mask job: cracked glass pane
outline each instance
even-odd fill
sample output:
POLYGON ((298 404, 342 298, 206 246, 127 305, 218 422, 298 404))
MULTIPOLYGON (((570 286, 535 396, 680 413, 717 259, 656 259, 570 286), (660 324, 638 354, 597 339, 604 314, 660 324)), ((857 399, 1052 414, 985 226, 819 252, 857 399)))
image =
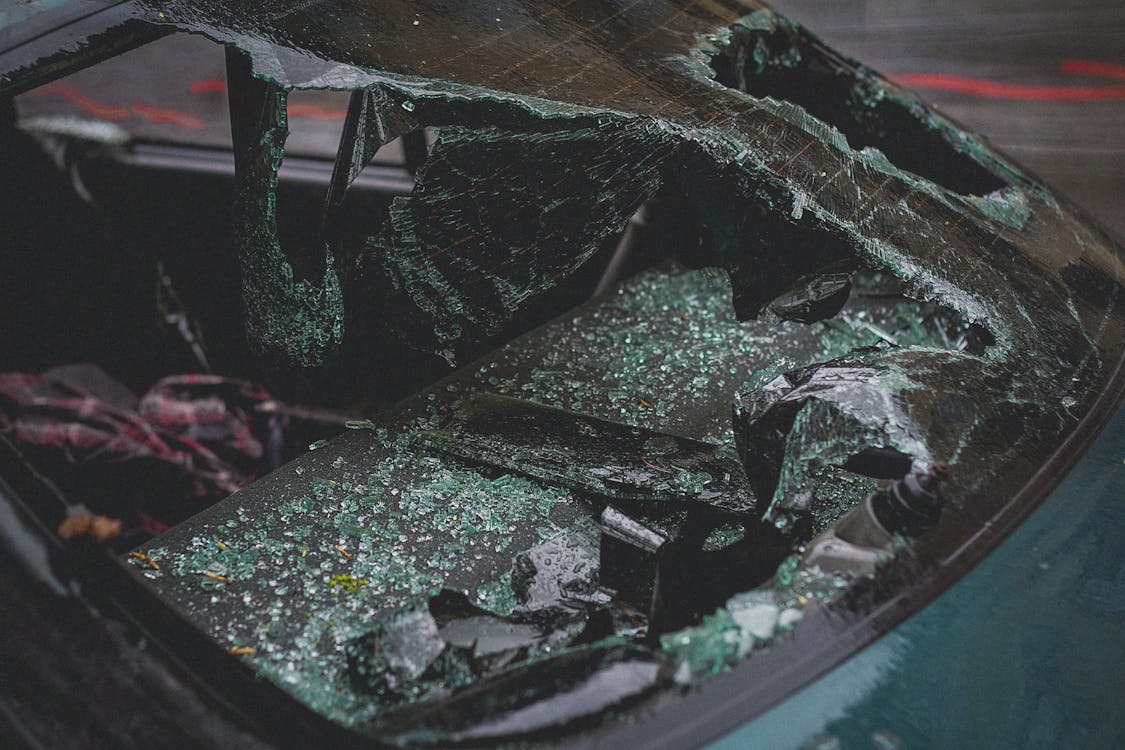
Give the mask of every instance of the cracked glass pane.
POLYGON ((379 740, 439 744, 525 739, 609 728, 741 668, 769 681, 781 662, 826 664, 847 617, 863 621, 969 549, 987 550, 990 524, 1012 511, 1027 482, 1101 402, 1125 344, 1122 249, 1037 180, 923 102, 764 6, 740 2, 502 2, 485 14, 465 3, 147 1, 137 5, 149 25, 203 34, 227 46, 237 196, 234 205, 245 323, 251 346, 277 364, 314 371, 387 334, 457 363, 622 236, 637 211, 660 227, 659 209, 678 212, 676 257, 476 361, 144 546, 130 565, 178 611, 320 715, 379 740), (278 232, 278 175, 285 156, 289 92, 312 89, 350 92, 350 103, 315 242, 284 247, 278 232), (335 228, 349 187, 384 144, 425 128, 436 134, 413 172, 413 188, 344 233, 335 228))

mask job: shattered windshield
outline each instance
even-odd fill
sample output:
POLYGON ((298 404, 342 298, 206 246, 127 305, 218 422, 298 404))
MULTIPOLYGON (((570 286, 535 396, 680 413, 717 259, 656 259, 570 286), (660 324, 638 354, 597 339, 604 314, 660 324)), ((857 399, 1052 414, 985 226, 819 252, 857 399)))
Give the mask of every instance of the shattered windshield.
POLYGON ((497 2, 376 2, 234 3, 150 0, 136 5, 136 17, 157 27, 201 34, 226 46, 236 190, 233 208, 244 326, 252 350, 279 367, 314 372, 388 337, 459 366, 450 376, 395 405, 348 422, 345 432, 132 552, 126 559, 142 583, 227 649, 317 713, 370 737, 402 744, 520 742, 610 730, 689 700, 736 671, 791 689, 870 637, 848 630, 858 623, 894 624, 885 605, 907 594, 912 606, 999 540, 990 525, 1036 500, 1024 487, 1085 419, 1120 396, 1113 380, 1125 345, 1122 248, 1037 180, 923 102, 761 4, 748 2, 497 2), (279 233, 278 175, 286 156, 290 93, 309 90, 348 92, 343 132, 320 215, 303 217, 316 240, 291 245, 279 233), (554 320, 477 357, 532 305, 621 238, 638 216, 676 244, 672 256, 554 320), (434 135, 407 193, 340 228, 350 188, 383 146, 423 129, 434 135))

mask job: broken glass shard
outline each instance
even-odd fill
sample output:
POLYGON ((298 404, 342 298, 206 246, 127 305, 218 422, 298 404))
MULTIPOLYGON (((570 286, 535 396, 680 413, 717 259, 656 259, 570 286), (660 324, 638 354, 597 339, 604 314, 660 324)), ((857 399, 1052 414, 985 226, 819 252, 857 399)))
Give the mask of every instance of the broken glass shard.
POLYGON ((817 275, 802 277, 796 281, 789 290, 773 300, 768 309, 782 319, 810 323, 833 317, 841 310, 848 299, 851 288, 851 273, 827 273, 817 275))
POLYGON ((606 604, 609 598, 598 589, 599 568, 604 555, 599 560, 598 547, 580 529, 565 530, 544 543, 516 555, 511 574, 511 586, 522 611, 536 611, 551 607, 566 606, 581 606, 586 603, 606 604))
POLYGON ((477 683, 446 700, 386 719, 377 726, 381 732, 393 733, 398 740, 413 745, 471 744, 533 737, 577 723, 595 721, 609 709, 621 707, 646 695, 668 679, 667 666, 645 649, 620 643, 608 643, 562 652, 549 659, 517 666, 477 683))
POLYGON ((688 505, 731 517, 749 517, 756 508, 740 464, 717 446, 694 440, 629 426, 507 397, 477 392, 456 406, 443 428, 420 434, 419 443, 433 450, 611 500, 688 505))
POLYGON ((473 680, 488 676, 508 667, 571 645, 592 641, 612 635, 612 624, 598 616, 588 628, 591 611, 583 604, 573 607, 557 604, 532 610, 518 609, 507 617, 475 606, 461 593, 446 589, 429 598, 425 604, 392 613, 376 624, 371 630, 349 643, 347 649, 351 684, 357 689, 376 696, 388 706, 405 699, 430 700, 444 696, 473 680))
POLYGON ((660 534, 609 505, 603 512, 600 519, 602 529, 600 555, 601 565, 600 584, 614 591, 622 599, 645 614, 653 612, 658 583, 659 555, 668 540, 660 534))

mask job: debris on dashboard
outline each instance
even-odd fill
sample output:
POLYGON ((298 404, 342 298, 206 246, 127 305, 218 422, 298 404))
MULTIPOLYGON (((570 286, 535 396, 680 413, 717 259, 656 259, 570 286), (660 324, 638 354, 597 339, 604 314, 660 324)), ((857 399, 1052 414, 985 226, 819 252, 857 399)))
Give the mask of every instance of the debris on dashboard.
POLYGON ((122 532, 123 524, 121 520, 101 515, 92 514, 82 509, 73 509, 60 523, 56 530, 57 535, 64 540, 68 540, 78 537, 90 537, 99 542, 106 542, 119 536, 122 532))
MULTIPOLYGON (((58 482, 97 510, 123 517, 132 531, 154 532, 168 528, 164 521, 179 521, 197 511, 203 502, 214 501, 240 488, 279 465, 292 451, 289 443, 303 436, 306 414, 299 412, 297 429, 291 428, 290 408, 276 400, 264 387, 244 380, 208 374, 171 375, 164 378, 139 397, 94 364, 57 366, 40 374, 0 373, 0 432, 38 462, 58 482)), ((60 526, 60 535, 87 533, 105 536, 98 524, 79 529, 79 518, 70 518, 60 526)))
MULTIPOLYGON (((554 627, 571 646, 524 661, 519 653, 536 651, 534 643, 502 650, 503 671, 545 664, 589 639, 624 638, 675 675, 674 684, 696 685, 725 670, 796 625, 811 607, 832 606, 864 576, 802 565, 801 547, 864 501, 883 477, 903 478, 916 461, 886 443, 879 404, 898 400, 897 358, 959 356, 968 368, 981 366, 970 323, 945 307, 903 299, 885 278, 860 274, 840 315, 817 323, 735 321, 726 280, 707 271, 654 271, 626 283, 621 291, 525 338, 414 399, 400 416, 363 422, 219 510, 206 527, 185 525, 144 549, 160 570, 133 561, 138 571, 176 595, 226 643, 256 649, 246 660, 331 718, 389 740, 413 708, 423 712, 498 678, 472 662, 431 655, 458 652, 442 638, 430 599, 444 588, 483 611, 462 619, 538 642, 554 627), (735 515, 685 494, 665 501, 614 498, 601 479, 558 480, 577 473, 560 455, 635 468, 645 477, 664 478, 638 458, 650 438, 672 438, 648 447, 706 446, 707 460, 738 455, 751 424, 778 423, 775 443, 801 445, 795 416, 792 425, 768 407, 798 410, 816 399, 780 375, 826 367, 825 381, 847 360, 854 371, 839 383, 840 392, 875 395, 857 429, 840 432, 842 453, 812 479, 822 517, 785 533, 760 520, 781 481, 781 468, 732 472, 762 504, 735 515), (434 619, 435 629, 405 659, 394 625, 401 615, 434 619), (743 418, 752 404, 763 404, 766 422, 739 418, 731 431, 731 398, 739 391, 743 418), (296 590, 311 614, 307 621, 289 617, 296 590), (200 571, 229 576, 233 585, 216 588, 200 571), (355 678, 361 663, 372 675, 387 663, 381 679, 355 678), (542 431, 539 440, 520 430, 523 418, 542 431), (551 469, 537 480, 526 467, 551 469), (265 601, 264 611, 243 602, 265 601), (581 621, 586 635, 572 635, 581 621)), ((963 436, 975 412, 962 406, 957 386, 940 413, 948 435, 963 436)), ((877 566, 900 554, 904 541, 872 558, 877 566)), ((953 456, 943 436, 931 455, 953 456)), ((960 371, 932 368, 957 384, 960 371)), ((904 415, 916 420, 910 398, 901 402, 904 415)), ((792 471, 810 467, 795 455, 792 471)))
POLYGON ((282 428, 282 415, 272 407, 273 399, 262 387, 243 381, 205 374, 166 377, 139 398, 94 365, 78 365, 52 369, 39 375, 19 373, 0 373, 0 428, 17 443, 53 449, 68 463, 100 462, 109 465, 137 459, 162 463, 189 482, 194 494, 218 497, 238 489, 269 468, 267 447, 282 428))

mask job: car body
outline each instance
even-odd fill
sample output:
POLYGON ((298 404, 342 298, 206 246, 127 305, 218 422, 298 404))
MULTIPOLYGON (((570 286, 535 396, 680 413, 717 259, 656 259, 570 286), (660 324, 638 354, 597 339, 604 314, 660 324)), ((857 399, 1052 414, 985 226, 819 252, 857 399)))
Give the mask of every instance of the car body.
MULTIPOLYGON (((659 648, 677 655, 675 684, 629 712, 571 734, 541 725, 525 741, 589 745, 772 747, 1114 746, 1123 735, 1111 707, 1120 665, 1119 549, 1122 424, 1120 246, 1067 202, 978 138, 764 7, 573 9, 575 37, 566 36, 538 3, 509 3, 495 22, 441 3, 380 14, 366 4, 336 8, 315 28, 316 7, 63 3, 10 24, 19 35, 3 66, 7 96, 179 29, 201 33, 226 45, 232 149, 207 167, 188 137, 177 169, 233 176, 237 260, 224 258, 222 292, 238 291, 255 351, 313 380, 353 340, 367 353, 394 337, 449 358, 478 359, 119 560, 85 540, 63 545, 50 530, 67 501, 6 441, 5 546, 22 566, 5 575, 14 606, 4 650, 34 678, 17 685, 15 668, 6 673, 5 730, 15 741, 84 744, 247 744, 455 742, 460 735, 370 725, 309 675, 341 673, 340 650, 317 653, 297 670, 261 654, 292 614, 254 632, 253 579, 241 601, 221 598, 236 578, 217 568, 202 588, 188 556, 213 525, 271 534, 270 514, 307 493, 302 474, 333 476, 332 468, 395 463, 387 435, 416 419, 428 441, 440 443, 445 407, 483 387, 611 420, 616 410, 633 427, 721 444, 728 404, 707 394, 733 388, 723 379, 685 389, 707 407, 635 392, 624 398, 565 386, 583 355, 614 363, 613 328, 579 325, 614 310, 617 326, 660 315, 639 301, 723 294, 703 275, 653 270, 613 292, 638 307, 595 300, 492 351, 509 315, 591 257, 606 257, 641 202, 648 217, 689 207, 682 222, 702 229, 696 263, 726 266, 740 318, 761 312, 815 324, 846 304, 855 258, 908 279, 908 291, 964 316, 958 347, 927 339, 910 351, 817 347, 776 369, 748 349, 732 349, 731 378, 758 383, 735 402, 734 433, 764 518, 787 536, 809 519, 795 498, 808 478, 790 469, 753 468, 778 436, 846 464, 875 442, 928 467, 950 453, 956 497, 938 525, 867 583, 796 612, 800 624, 728 653, 698 653, 736 632, 714 614, 668 630, 659 648), (280 169, 293 89, 351 89, 336 166, 311 157, 301 173, 280 169), (398 132, 420 133, 420 124, 439 128, 428 159, 369 173, 365 219, 343 232, 332 222, 362 187, 361 171, 398 132), (328 190, 312 254, 287 253, 276 196, 301 178, 328 190), (842 403, 869 386, 893 405, 825 412, 843 425, 830 439, 792 419, 778 403, 842 403), (508 225, 516 204, 536 192, 559 212, 508 225), (559 79, 555 68, 573 43, 594 61, 559 79), (590 194, 572 175, 602 174, 605 162, 615 165, 590 194), (488 50, 500 38, 511 39, 516 62, 488 50), (785 134, 760 154, 753 139, 772 130, 785 134), (783 282, 755 270, 768 261, 783 269, 783 282), (600 19, 618 45, 603 42, 589 19, 600 19), (577 222, 566 207, 575 194, 586 218, 577 222), (640 84, 619 84, 633 68, 646 70, 640 84), (466 47, 450 58, 450 29, 466 47)), ((668 382, 700 367, 687 344, 671 335, 652 344, 672 362, 668 382)), ((336 566, 353 562, 340 526, 313 535, 336 566)), ((540 479, 534 463, 478 451, 487 466, 540 479)), ((148 148, 109 158, 133 165, 176 154, 148 148)), ((334 613, 339 591, 324 590, 301 605, 334 613)), ((844 310, 862 324, 887 313, 874 303, 844 310)), ((267 561, 257 574, 276 591, 285 569, 267 561)), ((213 311, 225 320, 239 304, 231 293, 213 311)), ((562 477, 567 489, 590 490, 583 477, 562 477)), ((157 109, 133 106, 129 111, 149 123, 157 109)), ((883 295, 878 279, 863 291, 872 300, 883 295)), ((673 231, 653 218, 650 237, 673 231)), ((814 513, 818 533, 834 525, 814 513)), ((351 608, 359 621, 376 611, 351 608)))

